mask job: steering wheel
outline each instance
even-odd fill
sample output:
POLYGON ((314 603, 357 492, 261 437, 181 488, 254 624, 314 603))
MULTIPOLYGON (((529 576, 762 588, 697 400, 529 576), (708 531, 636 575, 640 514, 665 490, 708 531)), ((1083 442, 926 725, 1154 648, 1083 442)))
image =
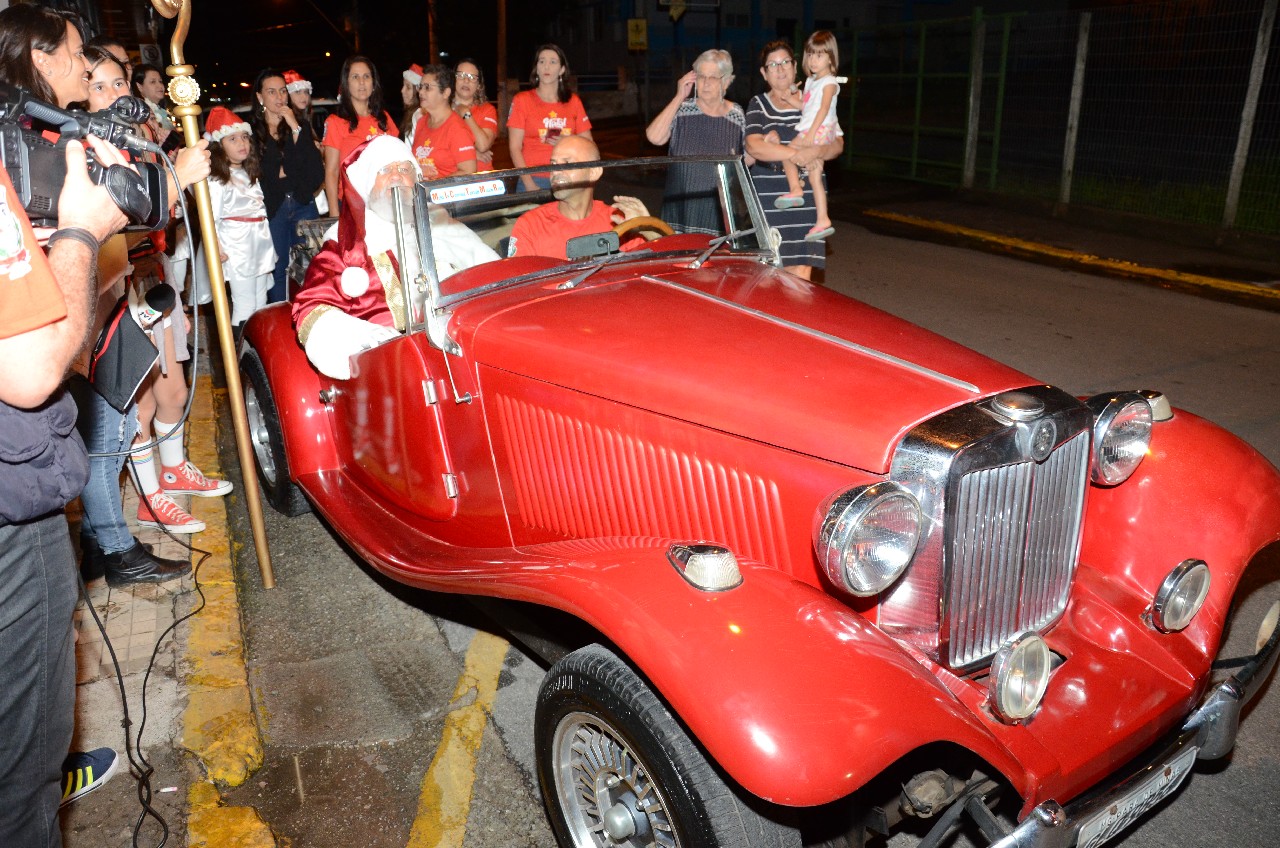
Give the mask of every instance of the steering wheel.
POLYGON ((645 230, 644 238, 650 241, 660 237, 674 235, 674 230, 670 225, 658 217, 650 216, 638 216, 621 222, 613 227, 613 231, 621 238, 626 234, 634 230, 645 230))

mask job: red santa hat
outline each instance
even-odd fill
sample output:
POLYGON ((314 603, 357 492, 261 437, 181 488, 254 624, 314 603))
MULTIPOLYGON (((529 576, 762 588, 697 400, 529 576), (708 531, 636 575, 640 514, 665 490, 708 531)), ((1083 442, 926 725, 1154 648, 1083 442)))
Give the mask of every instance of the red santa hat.
POLYGON ((221 106, 216 106, 209 113, 206 123, 204 138, 212 142, 219 142, 228 136, 240 133, 251 134, 251 126, 230 110, 221 106))
POLYGON ((409 69, 403 71, 403 78, 416 88, 421 82, 424 70, 423 67, 416 63, 412 63, 409 69))
POLYGON ((296 70, 290 69, 283 72, 283 77, 286 83, 286 89, 290 92, 305 91, 308 93, 312 93, 312 86, 311 82, 307 80, 296 70))
POLYGON ((411 149, 401 140, 389 135, 380 135, 366 142, 351 152, 342 163, 343 190, 337 237, 344 267, 340 280, 341 291, 348 298, 357 299, 368 291, 374 268, 366 246, 366 203, 381 169, 396 162, 407 161, 417 165, 411 149))

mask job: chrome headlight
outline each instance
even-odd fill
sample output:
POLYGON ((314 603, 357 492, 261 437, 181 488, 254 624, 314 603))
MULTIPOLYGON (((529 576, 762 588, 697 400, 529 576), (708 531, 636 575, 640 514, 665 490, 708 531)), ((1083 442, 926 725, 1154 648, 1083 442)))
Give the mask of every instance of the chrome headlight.
POLYGON ((989 702, 994 713, 1003 721, 1016 722, 1031 716, 1038 707, 1045 693, 1052 668, 1050 651, 1043 638, 1033 631, 1026 631, 1002 644, 994 659, 989 680, 989 702))
POLYGON ((815 535, 815 548, 820 562, 833 583, 856 595, 867 596, 879 593, 890 585, 900 576, 912 559, 919 541, 922 519, 920 507, 915 497, 899 484, 886 481, 847 490, 831 498, 824 505, 815 535))
POLYGON ((1149 448, 1153 416, 1149 402, 1136 392, 1118 392, 1112 394, 1095 396, 1085 401, 1094 416, 1092 481, 1098 485, 1113 486, 1123 482, 1133 473, 1146 455, 1149 448))
POLYGON ((1151 610, 1151 622, 1156 629, 1165 633, 1180 631, 1188 625, 1201 608, 1208 594, 1211 577, 1207 564, 1200 560, 1190 559, 1181 563, 1171 571, 1162 583, 1154 598, 1151 610))

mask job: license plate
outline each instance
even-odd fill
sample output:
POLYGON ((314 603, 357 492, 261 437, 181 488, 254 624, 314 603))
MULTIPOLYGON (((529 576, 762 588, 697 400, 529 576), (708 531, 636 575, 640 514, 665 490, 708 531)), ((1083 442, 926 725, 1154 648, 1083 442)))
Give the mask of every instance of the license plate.
POLYGON ((1075 848, 1097 848, 1113 838, 1177 788, 1193 768, 1198 748, 1193 747, 1181 753, 1123 798, 1087 820, 1080 828, 1075 848))

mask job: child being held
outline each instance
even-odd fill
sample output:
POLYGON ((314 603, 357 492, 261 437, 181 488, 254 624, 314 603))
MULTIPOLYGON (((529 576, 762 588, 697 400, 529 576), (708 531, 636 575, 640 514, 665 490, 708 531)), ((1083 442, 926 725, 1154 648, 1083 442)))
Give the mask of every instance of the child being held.
MULTIPOLYGON (((840 84, 847 82, 847 78, 835 76, 838 60, 838 45, 831 31, 821 30, 812 34, 806 42, 803 57, 803 66, 809 78, 805 81, 800 120, 797 125, 797 135, 791 142, 791 147, 824 145, 835 140, 841 133, 836 116, 836 100, 840 84)), ((820 158, 807 168, 817 214, 816 224, 803 238, 810 241, 823 240, 834 232, 828 212, 827 197, 822 177, 823 163, 820 158)), ((790 190, 775 200, 775 206, 781 210, 803 206, 803 186, 797 166, 791 162, 782 162, 790 190)))
MULTIPOLYGON (((209 186, 224 271, 232 302, 232 324, 238 328, 258 309, 266 305, 268 292, 272 286, 276 255, 270 233, 262 187, 259 181, 259 161, 252 141, 250 125, 224 107, 214 107, 209 113, 205 136, 210 141, 211 171, 209 186)), ((196 269, 205 267, 202 257, 196 269)))

